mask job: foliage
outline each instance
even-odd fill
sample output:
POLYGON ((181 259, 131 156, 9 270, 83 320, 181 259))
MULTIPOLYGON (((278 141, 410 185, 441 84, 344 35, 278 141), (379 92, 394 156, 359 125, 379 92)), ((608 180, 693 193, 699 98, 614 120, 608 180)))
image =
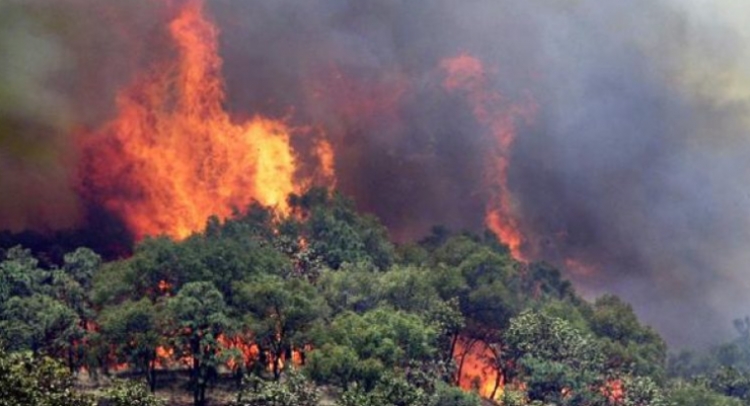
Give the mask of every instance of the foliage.
POLYGON ((624 406, 670 406, 669 402, 662 390, 654 381, 647 377, 633 377, 629 376, 621 379, 623 390, 623 396, 620 402, 624 406))
POLYGON ((480 406, 481 402, 480 398, 474 393, 464 391, 458 388, 444 384, 439 384, 437 389, 431 400, 431 405, 438 406, 480 406))
POLYGON ((395 249, 388 239, 386 230, 377 219, 371 216, 362 216, 357 214, 353 201, 337 193, 330 194, 325 188, 314 188, 300 196, 292 195, 289 200, 290 206, 302 217, 306 219, 303 229, 304 236, 310 241, 311 249, 320 255, 325 263, 333 269, 337 269, 346 263, 370 262, 380 269, 387 269, 393 262, 395 254, 395 249))
POLYGON ((125 362, 131 366, 136 373, 144 375, 150 385, 152 392, 155 388, 156 378, 157 347, 166 343, 166 310, 162 304, 155 304, 144 298, 137 302, 126 301, 118 306, 105 308, 100 314, 98 320, 102 336, 105 341, 114 344, 114 354, 120 362, 125 362))
MULTIPOLYGON (((238 287, 238 309, 245 315, 246 324, 262 351, 268 352, 275 361, 281 359, 285 353, 290 353, 295 348, 303 348, 307 341, 304 336, 314 323, 328 313, 326 304, 315 288, 304 280, 298 278, 286 279, 276 276, 267 276, 238 287)), ((279 362, 273 362, 273 371, 276 381, 280 378, 279 362)))
POLYGON ((319 402, 320 396, 316 387, 305 379, 304 375, 292 370, 287 375, 285 381, 278 381, 268 382, 256 377, 252 377, 244 384, 244 388, 239 395, 239 400, 231 406, 318 406, 319 402))
POLYGON ((209 383, 216 377, 219 365, 226 361, 226 354, 220 350, 219 336, 230 332, 231 322, 227 315, 227 307, 220 291, 209 282, 192 282, 185 285, 174 297, 170 298, 167 304, 174 324, 174 347, 178 356, 187 356, 192 360, 191 375, 191 385, 195 406, 203 406, 206 402, 206 389, 209 383))
POLYGON ((668 396, 669 401, 674 405, 685 406, 742 406, 743 402, 741 400, 723 395, 715 392, 703 385, 699 384, 692 384, 678 383, 670 392, 668 396))
POLYGON ((436 383, 434 387, 429 389, 420 386, 402 377, 392 374, 385 374, 371 391, 367 392, 358 389, 346 391, 337 401, 336 406, 480 406, 481 402, 477 395, 465 392, 458 388, 441 383, 436 383))
POLYGON ((435 348, 436 332, 430 325, 416 315, 384 308, 379 308, 361 315, 351 312, 346 312, 336 317, 329 325, 315 333, 314 348, 306 368, 313 379, 318 382, 338 384, 347 389, 350 383, 355 382, 369 392, 387 370, 406 367, 409 362, 416 360, 428 360, 434 353, 435 348))
POLYGON ((527 396, 525 392, 526 391, 518 390, 514 388, 506 387, 502 395, 501 401, 504 406, 523 406, 528 404, 527 396))
POLYGON ((31 350, 36 353, 42 352, 52 355, 62 355, 73 340, 81 337, 82 333, 79 329, 78 319, 74 311, 51 297, 39 294, 26 297, 13 297, 4 304, 3 315, 4 320, 0 322, 2 337, 12 350, 31 350))
MULTIPOLYGON (((666 399, 749 399, 750 381, 750 319, 737 321, 738 338, 701 357, 685 355, 670 358, 670 372, 696 384, 669 389, 665 368, 666 345, 652 329, 641 325, 631 307, 614 296, 605 296, 591 303, 580 298, 559 270, 547 263, 517 263, 493 235, 454 234, 439 226, 423 241, 396 246, 389 240, 386 229, 372 216, 358 214, 352 201, 336 193, 316 188, 289 198, 290 216, 282 216, 257 203, 227 219, 209 218, 205 231, 176 242, 165 237, 147 238, 138 243, 131 258, 104 263, 95 253, 83 247, 63 256, 57 265, 38 261, 28 249, 9 248, 0 264, 0 340, 13 351, 30 351, 66 361, 71 372, 85 364, 93 376, 116 363, 127 363, 131 377, 144 378, 154 391, 160 353, 185 361, 195 405, 207 403, 206 391, 221 373, 245 383, 239 405, 317 403, 317 391, 290 366, 296 365, 305 376, 340 395, 338 405, 478 406, 478 397, 453 386, 457 369, 454 351, 462 341, 483 343, 490 351, 481 358, 510 382, 502 393, 504 404, 600 405, 610 402, 607 391, 616 381, 626 390, 617 400, 626 406, 663 405, 666 399), (227 343, 242 343, 244 355, 227 343)), ((110 402, 148 398, 142 385, 118 386, 109 394, 110 402)))
POLYGON ((107 389, 99 406, 164 406, 165 402, 150 393, 148 388, 141 383, 130 381, 118 381, 111 387, 107 389))
POLYGON ((504 344, 503 361, 505 376, 509 378, 518 378, 528 386, 528 395, 530 400, 539 400, 564 405, 576 405, 595 404, 601 401, 602 396, 599 390, 604 384, 602 367, 603 361, 603 354, 594 338, 576 329, 569 323, 564 320, 533 311, 525 311, 512 320, 503 338, 504 344))
POLYGON ((608 367, 614 369, 627 371, 639 375, 647 375, 659 380, 664 378, 664 367, 666 360, 666 345, 660 337, 651 328, 642 326, 639 322, 631 306, 621 301, 617 296, 606 295, 596 300, 591 318, 591 328, 594 333, 603 338, 608 367))
POLYGON ((19 352, 11 354, 0 351, 0 406, 96 406, 95 400, 89 396, 78 393, 73 389, 73 378, 67 369, 60 363, 46 356, 35 356, 27 352, 19 352))

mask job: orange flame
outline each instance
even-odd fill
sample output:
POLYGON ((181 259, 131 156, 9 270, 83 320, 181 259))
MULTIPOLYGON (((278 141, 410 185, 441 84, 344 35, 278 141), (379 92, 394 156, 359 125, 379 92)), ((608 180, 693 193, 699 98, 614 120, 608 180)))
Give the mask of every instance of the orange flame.
POLYGON ((173 288, 172 284, 165 280, 160 280, 157 286, 158 290, 159 293, 163 295, 170 296, 173 288))
POLYGON ((622 403, 625 397, 626 393, 622 379, 612 379, 605 383, 604 387, 601 389, 603 394, 605 395, 611 404, 618 404, 622 403))
MULTIPOLYGON (((251 365, 259 360, 260 356, 260 347, 250 339, 241 336, 229 337, 220 334, 218 341, 223 349, 234 349, 239 350, 242 359, 229 359, 226 364, 229 369, 236 369, 240 360, 246 365, 251 365)), ((267 371, 272 371, 275 362, 279 370, 283 369, 286 364, 286 356, 282 355, 279 359, 275 359, 272 354, 267 354, 268 360, 265 366, 267 371)), ((298 366, 302 365, 302 351, 297 349, 292 349, 292 365, 298 366)), ((312 347, 305 346, 304 350, 309 351, 312 347)))
POLYGON ((504 383, 502 376, 500 376, 492 361, 495 357, 493 350, 484 342, 480 340, 471 340, 464 337, 459 337, 454 350, 453 356, 456 363, 459 367, 457 374, 457 383, 463 389, 469 391, 475 391, 485 399, 499 400, 502 398, 504 383))
POLYGON ((508 172, 511 148, 516 136, 515 122, 519 118, 530 120, 536 108, 532 105, 510 105, 501 94, 491 90, 491 85, 485 67, 479 59, 466 54, 443 60, 440 65, 446 76, 442 86, 450 92, 459 92, 465 96, 477 121, 488 129, 494 142, 494 150, 489 158, 491 162, 487 175, 490 180, 491 194, 486 213, 486 221, 488 228, 494 232, 504 244, 508 245, 512 256, 518 260, 525 260, 522 250, 525 241, 515 214, 515 205, 508 184, 508 172))
POLYGON ((335 182, 336 178, 335 173, 335 157, 334 150, 331 144, 328 140, 322 139, 316 142, 314 146, 314 152, 320 162, 320 170, 322 177, 329 182, 331 188, 335 187, 335 182))
MULTIPOLYGON (((117 98, 118 116, 94 135, 83 141, 85 187, 107 197, 103 200, 106 207, 121 215, 138 240, 147 235, 165 234, 180 239, 203 229, 209 215, 230 216, 235 208, 244 209, 254 200, 273 207, 284 214, 287 210, 286 197, 297 189, 294 179, 296 167, 295 156, 290 145, 291 130, 284 122, 257 116, 246 122, 234 123, 223 107, 225 96, 224 83, 220 75, 222 61, 217 52, 218 29, 203 15, 202 0, 190 0, 185 2, 176 17, 169 25, 169 33, 177 55, 175 59, 155 64, 149 73, 140 76, 132 85, 120 92, 117 98)), ((323 165, 332 170, 332 158, 326 157, 323 165)))

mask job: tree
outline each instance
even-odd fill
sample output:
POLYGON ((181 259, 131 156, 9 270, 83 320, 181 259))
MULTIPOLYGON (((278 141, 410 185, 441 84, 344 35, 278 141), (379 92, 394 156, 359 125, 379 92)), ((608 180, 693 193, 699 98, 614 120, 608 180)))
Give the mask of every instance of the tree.
POLYGON ((432 260, 432 265, 436 265, 443 264, 443 265, 457 267, 472 254, 483 247, 477 241, 469 236, 464 235, 449 237, 447 230, 439 227, 433 229, 433 234, 422 242, 424 245, 433 251, 432 260))
POLYGON ((607 365, 610 369, 637 375, 646 375, 658 380, 663 380, 666 361, 666 345, 659 335, 650 328, 641 325, 631 306, 614 295, 606 295, 596 300, 591 317, 591 329, 595 334, 604 339, 604 350, 607 357, 607 365))
POLYGON ((12 297, 25 296, 29 296, 35 293, 40 293, 39 288, 46 275, 44 271, 38 268, 38 261, 31 255, 31 251, 18 246, 7 250, 4 261, 0 262, 0 305, 7 302, 12 297))
POLYGON ((12 349, 29 349, 35 352, 43 351, 56 356, 65 356, 72 373, 80 366, 83 349, 82 342, 87 330, 87 322, 94 316, 88 296, 88 290, 91 285, 92 276, 100 264, 100 258, 90 250, 81 248, 64 256, 63 268, 41 269, 29 250, 14 247, 7 252, 5 261, 0 264, 0 310, 2 330, 0 336, 6 340, 12 349))
POLYGON ((69 371, 61 364, 47 356, 36 356, 28 352, 22 352, 9 354, 0 348, 0 406, 96 406, 96 401, 89 396, 77 393, 73 389, 73 379, 69 371))
POLYGON ((282 382, 280 381, 266 382, 257 377, 250 378, 250 382, 246 383, 244 389, 240 392, 237 402, 231 406, 318 406, 320 396, 316 387, 309 382, 304 376, 296 371, 292 370, 287 376, 286 380, 282 382))
POLYGON ((90 289, 93 278, 93 276, 102 264, 102 260, 100 256, 93 251, 87 248, 79 248, 72 252, 65 255, 63 269, 67 275, 71 276, 76 282, 86 290, 90 289))
POLYGON ((344 392, 336 402, 336 406, 481 406, 481 400, 476 394, 465 392, 459 388, 453 387, 441 382, 433 383, 432 387, 428 389, 414 383, 397 374, 385 373, 371 392, 366 392, 359 390, 351 390, 344 392))
MULTIPOLYGON (((78 325, 78 334, 70 336, 71 341, 68 343, 67 360, 68 365, 72 373, 79 367, 84 356, 83 355, 86 349, 83 342, 88 334, 89 323, 94 317, 94 310, 91 305, 88 294, 88 290, 80 284, 78 280, 63 270, 58 269, 51 271, 51 293, 54 298, 66 307, 74 312, 76 316, 78 325)), ((84 281, 87 285, 91 284, 84 281)))
POLYGON ((83 336, 78 317, 74 311, 55 299, 41 294, 35 294, 28 297, 14 296, 5 303, 0 324, 0 337, 8 345, 11 350, 30 350, 36 354, 44 353, 49 355, 60 356, 67 353, 71 343, 83 336))
POLYGON ((220 335, 229 333, 231 324, 227 314, 228 309, 220 291, 211 282, 192 282, 184 285, 180 291, 168 301, 168 306, 175 324, 173 332, 176 355, 188 356, 192 361, 191 372, 191 384, 195 406, 204 406, 206 402, 206 389, 209 383, 216 375, 218 366, 226 360, 226 354, 222 352, 218 339, 220 335))
POLYGON ((464 277, 469 288, 460 298, 462 312, 467 319, 467 324, 473 326, 472 330, 476 331, 504 329, 509 321, 518 311, 523 303, 517 291, 513 289, 516 275, 513 261, 508 257, 497 253, 485 247, 477 249, 462 260, 458 266, 458 270, 464 277))
POLYGON ((605 379, 602 368, 603 354, 594 338, 577 330, 564 320, 533 311, 526 311, 512 319, 503 337, 504 346, 501 359, 503 374, 509 382, 516 377, 526 384, 529 398, 561 405, 584 405, 598 404, 604 400, 600 388, 604 387, 605 379))
POLYGON ((459 388, 445 384, 439 384, 431 400, 430 404, 436 406, 481 406, 481 399, 474 393, 466 392, 459 388))
POLYGON ((326 304, 315 288, 304 279, 296 278, 285 279, 270 275, 250 283, 242 284, 238 289, 237 307, 241 312, 249 314, 246 323, 260 349, 271 356, 274 379, 280 379, 280 361, 286 356, 289 360, 294 349, 301 350, 306 343, 305 335, 309 328, 319 319, 325 316, 328 312, 326 304))
POLYGON ((302 236, 308 240, 311 248, 331 269, 337 269, 346 263, 370 262, 379 269, 386 269, 393 263, 395 249, 388 239, 387 229, 374 217, 358 215, 352 201, 337 193, 331 194, 324 188, 313 188, 300 196, 292 195, 289 200, 290 206, 304 221, 302 225, 302 236))
POLYGON ((708 384, 709 388, 719 393, 735 398, 740 399, 746 404, 750 403, 750 375, 737 368, 731 367, 721 367, 706 378, 708 378, 708 384))
POLYGON ((335 315, 348 311, 362 313, 375 308, 381 301, 381 291, 378 287, 378 274, 370 267, 365 264, 346 264, 338 271, 328 270, 323 272, 317 282, 316 286, 335 315))
POLYGON ((398 309, 410 312, 424 312, 431 308, 432 305, 441 300, 434 286, 431 284, 426 271, 422 269, 414 267, 404 267, 394 266, 386 272, 380 274, 377 287, 382 293, 379 295, 383 301, 398 309))
POLYGON ((105 340, 115 346, 115 353, 121 361, 125 361, 139 374, 144 375, 151 391, 155 391, 156 385, 157 348, 165 343, 164 337, 166 333, 164 323, 165 312, 162 305, 152 303, 149 299, 144 298, 136 302, 129 301, 103 309, 98 320, 101 332, 105 340))
POLYGON ((352 382, 367 391, 371 391, 386 370, 405 369, 413 362, 429 361, 434 356, 437 333, 433 327, 417 315, 385 308, 379 308, 361 315, 351 312, 346 312, 336 317, 329 326, 321 327, 314 336, 314 350, 311 354, 306 370, 316 382, 338 384, 347 390, 352 382))
POLYGON ((693 384, 679 383, 669 391, 668 398, 672 405, 687 406, 743 406, 742 400, 723 395, 715 392, 700 384, 693 384))
POLYGON ((620 380, 623 389, 622 398, 618 401, 624 406, 670 406, 669 402, 664 395, 660 387, 652 380, 648 377, 637 377, 627 376, 620 380))
POLYGON ((106 390, 103 396, 104 405, 109 406, 164 406, 165 402, 153 395, 149 390, 142 382, 126 381, 117 381, 114 385, 106 390))

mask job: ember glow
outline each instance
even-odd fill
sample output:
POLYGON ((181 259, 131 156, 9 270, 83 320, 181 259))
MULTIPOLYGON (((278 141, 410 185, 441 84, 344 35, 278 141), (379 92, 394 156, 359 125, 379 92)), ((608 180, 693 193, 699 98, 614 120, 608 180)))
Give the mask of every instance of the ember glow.
MULTIPOLYGON (((245 209, 253 200, 274 207, 281 213, 287 212, 286 197, 297 190, 295 179, 296 160, 290 144, 291 130, 283 121, 257 116, 247 121, 235 123, 222 106, 225 101, 224 84, 221 77, 222 61, 217 52, 218 31, 204 15, 202 1, 193 0, 185 3, 169 26, 169 33, 177 56, 155 64, 134 83, 120 92, 117 98, 118 116, 94 134, 84 137, 85 173, 84 185, 89 193, 104 197, 104 205, 121 216, 137 239, 150 235, 164 234, 180 239, 203 229, 209 216, 216 215, 226 219, 234 209, 245 209)), ((327 144, 318 144, 325 170, 332 171, 332 151, 327 144)))

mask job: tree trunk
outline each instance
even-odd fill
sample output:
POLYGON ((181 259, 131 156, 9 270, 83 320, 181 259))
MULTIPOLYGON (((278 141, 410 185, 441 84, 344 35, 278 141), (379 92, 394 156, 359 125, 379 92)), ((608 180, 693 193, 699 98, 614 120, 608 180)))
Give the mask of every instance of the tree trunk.
POLYGON ((206 385, 205 380, 199 384, 199 403, 195 406, 205 406, 206 404, 206 385))
POLYGON ((455 349, 459 336, 458 332, 454 332, 456 333, 453 333, 451 339, 451 343, 449 353, 445 360, 446 362, 450 361, 453 357, 454 355, 455 349))
POLYGON ((153 359, 148 363, 147 379, 151 393, 154 393, 156 388, 156 357, 155 353, 153 359))
POLYGON ((494 400, 497 392, 500 386, 501 379, 502 377, 502 373, 499 367, 496 371, 496 375, 494 387, 492 393, 490 397, 491 400, 494 400))
POLYGON ((469 341, 469 345, 465 348, 463 353, 461 356, 455 380, 456 380, 456 385, 460 383, 461 376, 465 360, 466 357, 469 352, 476 342, 477 341, 473 339, 469 341))
POLYGON ((75 370, 74 353, 74 343, 71 343, 68 349, 68 366, 71 374, 75 374, 75 370))
POLYGON ((280 372, 279 365, 281 353, 281 351, 275 351, 272 368, 275 381, 279 381, 280 377, 280 372))
POLYGON ((194 406, 203 406, 203 403, 201 403, 201 394, 200 388, 201 384, 200 375, 200 369, 201 367, 199 359, 201 349, 200 346, 200 338, 194 338, 192 341, 191 346, 193 361, 191 376, 192 389, 193 389, 194 406))

